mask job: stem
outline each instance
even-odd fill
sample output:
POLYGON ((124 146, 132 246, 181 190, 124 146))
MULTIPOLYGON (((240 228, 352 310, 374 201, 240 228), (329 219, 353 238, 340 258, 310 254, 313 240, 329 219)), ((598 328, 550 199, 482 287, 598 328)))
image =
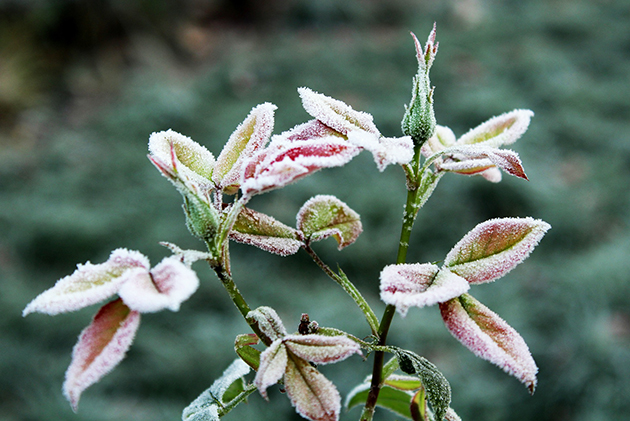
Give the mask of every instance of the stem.
POLYGON ((341 276, 337 274, 327 265, 320 258, 310 246, 309 244, 305 244, 303 248, 311 257, 316 264, 333 280, 342 287, 343 290, 350 295, 358 306, 362 311, 372 331, 372 335, 378 335, 379 325, 378 319, 372 309, 356 287, 345 275, 341 270, 341 276))

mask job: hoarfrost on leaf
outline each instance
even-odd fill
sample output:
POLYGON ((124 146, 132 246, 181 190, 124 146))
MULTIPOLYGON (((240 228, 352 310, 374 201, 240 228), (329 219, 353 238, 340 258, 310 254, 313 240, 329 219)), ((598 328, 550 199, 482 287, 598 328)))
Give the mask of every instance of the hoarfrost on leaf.
POLYGON ((469 283, 463 278, 446 269, 440 269, 434 264, 397 264, 387 266, 381 271, 380 280, 381 300, 387 304, 394 305, 399 313, 404 317, 410 307, 424 307, 447 301, 464 293, 470 288, 469 283))
POLYGON ((360 354, 360 346, 354 341, 344 336, 326 336, 314 334, 308 334, 306 335, 287 335, 284 339, 285 346, 295 355, 307 361, 313 362, 317 364, 327 364, 341 361, 356 353, 360 354))
POLYGON ((531 110, 521 109, 517 109, 492 118, 472 129, 458 139, 457 143, 462 145, 471 144, 475 144, 497 148, 503 145, 508 145, 517 141, 526 131, 534 114, 531 110))
POLYGON ((260 360, 260 365, 255 378, 254 383, 262 396, 268 400, 266 389, 275 384, 284 376, 287 365, 288 358, 287 351, 282 339, 277 339, 264 351, 261 353, 260 360))
POLYGON ((528 257, 531 252, 551 226, 545 222, 528 217, 529 218, 499 218, 486 221, 478 225, 463 237, 448 253, 443 265, 472 284, 491 282, 503 276, 528 257))
POLYGON ((81 334, 72 354, 72 361, 66 372, 66 378, 63 386, 63 390, 73 409, 76 413, 81 393, 88 387, 97 382, 117 365, 124 357, 133 340, 140 323, 140 314, 128 308, 119 298, 102 307, 95 316, 92 322, 81 334))
POLYGON ((290 255, 295 253, 299 250, 303 243, 298 238, 296 230, 280 222, 268 215, 244 207, 239 214, 230 234, 230 239, 246 244, 255 246, 269 252, 284 256, 290 255))
POLYGON ((409 163, 413 157, 413 142, 410 136, 395 138, 379 137, 371 133, 363 131, 353 131, 348 134, 348 141, 367 150, 372 153, 373 157, 378 169, 382 172, 387 166, 392 164, 403 165, 409 163))
POLYGON ((259 329, 272 341, 282 338, 288 334, 281 320, 276 312, 272 307, 262 306, 254 310, 249 312, 246 317, 248 321, 253 321, 258 324, 259 329))
POLYGON ((468 294, 459 297, 439 305, 443 319, 451 334, 477 356, 496 365, 525 384, 532 394, 536 385, 536 374, 538 369, 525 342, 515 329, 510 326, 496 314, 468 294))

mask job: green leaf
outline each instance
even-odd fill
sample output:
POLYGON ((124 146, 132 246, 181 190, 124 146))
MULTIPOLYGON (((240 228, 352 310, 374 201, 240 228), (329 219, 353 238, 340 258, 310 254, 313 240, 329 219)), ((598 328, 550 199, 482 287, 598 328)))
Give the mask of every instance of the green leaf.
MULTIPOLYGON (((412 398, 412 394, 408 392, 385 386, 381 388, 376 405, 389 410, 408 419, 411 419, 410 405, 412 398)), ((365 404, 370 388, 370 383, 364 383, 351 391, 346 400, 346 408, 350 409, 356 406, 365 404)))
POLYGON ((338 248, 341 249, 351 244, 355 241, 362 231, 362 226, 359 215, 349 207, 345 203, 333 196, 327 195, 318 195, 307 201, 302 207, 298 213, 297 218, 297 228, 303 232, 306 238, 310 241, 318 241, 333 236, 338 243, 338 248))
POLYGON ((250 345, 255 345, 259 343, 259 338, 254 334, 243 334, 236 337, 234 346, 236 354, 247 364, 257 372, 260 364, 260 357, 261 351, 254 348, 250 345))
POLYGON ((422 388, 414 394, 414 395, 410 403, 410 408, 411 416, 414 421, 428 421, 430 420, 427 409, 426 402, 425 390, 422 388))
POLYGON ((296 230, 280 222, 268 215, 243 207, 236 220, 230 233, 230 238, 235 241, 258 247, 266 251, 284 256, 296 253, 299 250, 303 243, 298 239, 298 235, 296 230))
POLYGON ((392 347, 397 357, 400 368, 405 373, 418 375, 426 392, 428 400, 432 407, 437 421, 442 421, 449 407, 451 399, 451 390, 450 385, 442 373, 437 368, 437 367, 426 359, 410 351, 392 347))

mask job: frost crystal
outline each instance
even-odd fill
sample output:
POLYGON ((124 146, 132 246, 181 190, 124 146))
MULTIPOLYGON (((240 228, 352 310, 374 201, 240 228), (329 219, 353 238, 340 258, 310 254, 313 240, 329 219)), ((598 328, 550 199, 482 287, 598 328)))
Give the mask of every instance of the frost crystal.
POLYGON ((399 313, 404 317, 411 306, 420 307, 428 306, 449 300, 462 294, 470 288, 466 280, 446 269, 441 270, 434 264, 398 264, 386 266, 381 272, 380 279, 381 300, 387 304, 394 305, 399 313))

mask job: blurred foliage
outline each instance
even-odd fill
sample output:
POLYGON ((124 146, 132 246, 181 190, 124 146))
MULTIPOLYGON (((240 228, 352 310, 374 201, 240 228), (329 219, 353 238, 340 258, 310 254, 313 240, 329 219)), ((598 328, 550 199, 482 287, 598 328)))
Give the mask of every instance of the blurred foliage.
MULTIPOLYGON (((431 358, 452 382, 455 409, 464 420, 617 420, 630 418, 630 216, 630 85, 630 8, 625 0, 444 1, 440 2, 403 0, 319 1, 186 0, 181 2, 3 0, 0 5, 0 418, 4 420, 173 420, 233 360, 232 339, 248 330, 207 268, 197 263, 203 286, 177 313, 147 315, 126 360, 112 373, 85 393, 78 414, 73 415, 60 390, 73 343, 94 312, 90 309, 70 315, 21 317, 21 311, 33 297, 73 270, 77 262, 102 262, 116 246, 140 250, 156 262, 169 253, 156 242, 169 241, 189 249, 203 246, 186 233, 178 195, 145 158, 148 134, 168 127, 192 137, 216 153, 253 106, 266 100, 278 104, 276 133, 308 119, 295 90, 305 85, 371 113, 384 134, 396 137, 416 65, 409 29, 423 39, 437 20, 440 50, 432 72, 438 122, 461 134, 491 116, 516 108, 530 108, 537 113, 526 136, 515 145, 531 178, 529 183, 506 177, 498 186, 477 178, 446 176, 416 222, 408 262, 438 261, 463 234, 487 217, 532 215, 554 226, 530 260, 495 285, 476 286, 470 292, 506 319, 525 337, 540 367, 539 387, 532 398, 517 381, 466 351, 446 332, 435 308, 411 310, 405 319, 396 318, 390 341, 431 358)), ((316 245, 326 261, 338 264, 358 284, 380 315, 378 272, 394 259, 405 191, 402 171, 392 167, 380 175, 367 154, 343 168, 324 171, 285 189, 256 198, 251 206, 292 225, 298 207, 315 193, 335 194, 361 214, 366 230, 357 243, 339 254, 332 240, 316 245)), ((347 297, 302 254, 284 259, 237 244, 233 250, 234 277, 252 306, 274 305, 289 327, 305 311, 320 323, 364 336, 369 331, 347 297)), ((299 419, 281 393, 271 393, 271 404, 254 395, 232 415, 233 419, 299 419)), ((364 377, 372 366, 356 358, 323 372, 335 381, 343 394, 364 377)), ((358 409, 345 416, 358 418, 358 409)))

